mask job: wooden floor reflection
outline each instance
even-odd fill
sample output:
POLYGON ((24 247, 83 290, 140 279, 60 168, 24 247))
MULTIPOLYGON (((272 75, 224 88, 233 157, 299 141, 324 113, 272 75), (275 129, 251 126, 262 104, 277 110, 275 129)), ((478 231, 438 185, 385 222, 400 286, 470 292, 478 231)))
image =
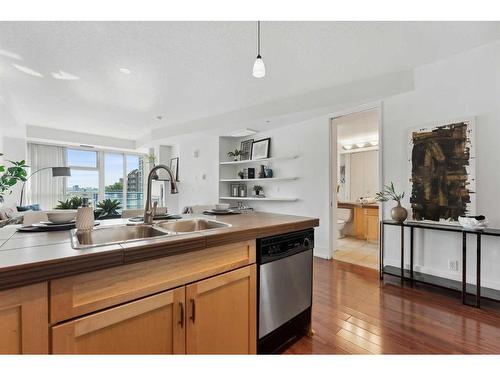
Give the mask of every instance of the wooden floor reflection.
POLYGON ((380 282, 376 270, 334 260, 314 259, 313 327, 316 334, 312 337, 304 337, 286 350, 286 354, 464 354, 470 353, 493 354, 500 354, 500 303, 487 302, 479 309, 463 305, 458 293, 428 286, 401 284, 399 279, 386 277, 385 282, 380 282))

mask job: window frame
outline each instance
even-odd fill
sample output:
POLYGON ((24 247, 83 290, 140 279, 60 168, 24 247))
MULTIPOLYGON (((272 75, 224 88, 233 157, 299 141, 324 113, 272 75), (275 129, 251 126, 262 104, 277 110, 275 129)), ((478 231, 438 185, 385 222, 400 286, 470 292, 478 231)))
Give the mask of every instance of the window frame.
MULTIPOLYGON (((127 186, 128 182, 127 167, 127 156, 135 156, 144 158, 148 157, 146 153, 119 150, 84 147, 80 146, 62 145, 58 145, 65 148, 66 152, 66 159, 68 150, 75 150, 92 152, 96 152, 96 167, 74 166, 69 164, 68 160, 66 160, 66 164, 70 169, 92 171, 98 171, 98 200, 101 201, 105 199, 105 154, 114 154, 122 156, 123 164, 122 162, 123 168, 122 172, 123 178, 123 205, 122 209, 127 209, 127 197, 128 191, 127 186)), ((64 196, 67 196, 67 178, 66 176, 63 190, 64 196)), ((146 175, 146 167, 143 174, 146 175)), ((143 177, 143 188, 145 182, 143 177)))

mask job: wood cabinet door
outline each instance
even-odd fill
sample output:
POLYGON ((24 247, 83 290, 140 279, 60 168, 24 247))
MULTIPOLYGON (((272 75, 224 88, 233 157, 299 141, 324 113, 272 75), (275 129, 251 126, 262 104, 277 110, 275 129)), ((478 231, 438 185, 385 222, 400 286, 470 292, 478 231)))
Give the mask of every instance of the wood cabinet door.
POLYGON ((184 307, 185 293, 185 287, 175 289, 147 297, 58 325, 52 328, 52 353, 57 354, 180 354, 185 353, 185 311, 184 307))
POLYGON ((379 235, 379 222, 378 209, 374 208, 365 209, 365 219, 366 237, 367 241, 378 241, 379 235))
POLYGON ((48 334, 49 330, 48 317, 48 289, 47 282, 8 290, 0 291, 0 354, 48 354, 48 334))
POLYGON ((366 239, 365 217, 364 213, 363 208, 359 207, 355 207, 354 210, 354 227, 355 237, 359 239, 366 239))
POLYGON ((198 282, 186 286, 187 321, 186 344, 186 353, 191 354, 255 354, 256 347, 256 264, 249 266, 198 282))

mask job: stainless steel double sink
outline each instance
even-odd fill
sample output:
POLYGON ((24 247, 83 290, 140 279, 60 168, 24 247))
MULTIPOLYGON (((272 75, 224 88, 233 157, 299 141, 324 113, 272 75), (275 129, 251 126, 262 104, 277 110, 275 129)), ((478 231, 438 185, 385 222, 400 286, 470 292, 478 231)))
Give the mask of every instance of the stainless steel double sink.
POLYGON ((75 229, 71 230, 71 241, 73 249, 81 249, 107 245, 125 243, 148 239, 201 232, 210 230, 230 227, 231 225, 223 222, 201 218, 193 218, 191 219, 182 219, 174 221, 163 221, 157 222, 151 225, 137 224, 129 224, 99 227, 87 232, 78 231, 75 229))

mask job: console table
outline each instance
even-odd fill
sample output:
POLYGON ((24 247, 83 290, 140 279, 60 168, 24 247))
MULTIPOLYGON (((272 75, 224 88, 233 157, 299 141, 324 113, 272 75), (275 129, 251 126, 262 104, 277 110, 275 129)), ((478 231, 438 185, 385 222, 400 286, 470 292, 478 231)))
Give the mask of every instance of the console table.
POLYGON ((384 220, 380 222, 380 279, 383 279, 384 274, 400 277, 402 281, 407 280, 419 282, 462 292, 462 303, 471 306, 480 307, 481 297, 488 298, 493 300, 500 301, 500 291, 488 288, 481 287, 481 240, 482 236, 489 236, 500 237, 500 229, 493 229, 473 230, 465 229, 460 226, 408 221, 401 223, 391 220, 384 220), (414 245, 413 241, 414 233, 414 229, 456 232, 462 234, 462 282, 458 281, 414 271, 414 245), (400 268, 392 266, 384 266, 384 227, 387 225, 400 227, 400 236, 401 264, 400 268), (477 247, 476 276, 476 285, 467 284, 466 279, 467 234, 476 235, 477 247), (409 228, 410 232, 410 269, 405 269, 404 264, 405 241, 404 243, 405 228, 409 228), (472 294, 475 288, 475 303, 471 304, 467 302, 467 294, 472 294))

